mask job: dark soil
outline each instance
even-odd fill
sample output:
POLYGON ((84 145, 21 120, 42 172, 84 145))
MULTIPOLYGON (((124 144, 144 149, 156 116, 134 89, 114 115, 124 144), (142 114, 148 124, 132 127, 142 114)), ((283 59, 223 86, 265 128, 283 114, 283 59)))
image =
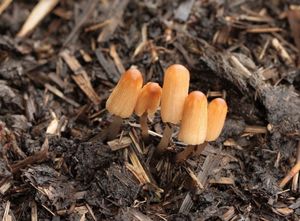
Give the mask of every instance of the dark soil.
POLYGON ((0 217, 3 221, 16 220, 176 220, 300 220, 300 182, 295 178, 281 189, 278 184, 300 159, 300 58, 300 10, 298 1, 282 0, 235 0, 231 1, 219 0, 153 1, 119 0, 110 1, 84 0, 77 1, 61 0, 32 32, 23 37, 16 36, 37 2, 15 0, 0 15, 0 217), (223 132, 218 140, 209 144, 200 156, 191 158, 182 164, 175 164, 174 154, 185 148, 176 138, 177 127, 171 145, 166 153, 159 155, 154 153, 164 127, 158 112, 150 126, 153 132, 149 145, 144 145, 141 139, 138 118, 134 116, 124 122, 119 139, 129 142, 123 146, 116 142, 116 150, 101 139, 101 134, 110 124, 112 117, 105 109, 105 101, 123 71, 135 64, 143 74, 145 82, 154 81, 162 85, 164 70, 173 63, 184 64, 191 72, 191 90, 200 90, 207 94, 210 101, 214 95, 225 97, 230 109, 223 132), (149 179, 143 183, 142 177, 149 179))

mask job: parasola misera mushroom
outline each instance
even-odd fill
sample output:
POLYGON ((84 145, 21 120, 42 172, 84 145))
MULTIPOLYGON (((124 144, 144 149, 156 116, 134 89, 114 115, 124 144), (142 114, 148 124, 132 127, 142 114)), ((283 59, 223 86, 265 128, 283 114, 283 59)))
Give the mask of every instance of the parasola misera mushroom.
POLYGON ((189 145, 185 149, 185 150, 181 152, 176 155, 176 161, 181 162, 188 158, 197 148, 197 145, 204 143, 205 141, 207 130, 207 98, 202 92, 198 91, 192 91, 188 96, 185 101, 184 105, 182 118, 180 128, 178 139, 189 145))
POLYGON ((135 113, 140 117, 140 121, 142 133, 142 135, 144 142, 147 142, 149 138, 148 127, 147 120, 148 116, 153 116, 154 114, 157 110, 160 104, 162 90, 159 84, 152 82, 148 82, 142 89, 138 97, 137 102, 135 108, 135 113))
POLYGON ((215 141, 219 136, 220 135, 224 125, 228 109, 227 104, 225 100, 221 98, 215 98, 209 103, 208 108, 208 126, 207 130, 206 141, 215 141))
POLYGON ((114 117, 113 121, 109 127, 107 133, 107 140, 113 139, 116 137, 119 131, 122 124, 123 118, 127 118, 131 116, 134 110, 137 100, 139 94, 143 84, 143 79, 142 75, 138 69, 134 68, 130 68, 122 75, 118 83, 110 95, 106 103, 106 108, 114 117))
POLYGON ((190 74, 187 68, 182 65, 178 64, 170 65, 165 72, 163 86, 162 90, 161 107, 161 115, 163 123, 170 123, 170 125, 166 124, 163 134, 163 136, 158 146, 158 151, 162 152, 168 147, 172 133, 172 124, 179 124, 182 117, 183 108, 185 99, 187 97, 188 93, 190 77, 190 74))

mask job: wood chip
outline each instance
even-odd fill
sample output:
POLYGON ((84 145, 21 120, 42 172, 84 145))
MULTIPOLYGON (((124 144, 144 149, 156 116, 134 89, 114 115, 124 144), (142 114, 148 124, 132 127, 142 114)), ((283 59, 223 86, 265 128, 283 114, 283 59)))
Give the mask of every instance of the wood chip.
POLYGON ((246 32, 251 33, 266 33, 275 32, 279 32, 284 31, 280 28, 276 27, 254 27, 246 29, 246 32))
POLYGON ((191 11, 194 4, 195 0, 185 0, 187 1, 182 1, 181 3, 175 12, 175 19, 176 19, 182 22, 186 22, 189 17, 191 11))
POLYGON ((12 0, 2 0, 2 2, 0 4, 0 15, 7 9, 12 2, 12 0))
MULTIPOLYGON (((206 158, 203 165, 201 170, 199 171, 197 175, 197 179, 200 181, 203 186, 205 186, 208 179, 209 174, 218 166, 221 161, 222 156, 220 155, 209 154, 206 158)), ((179 213, 188 214, 191 209, 193 205, 193 202, 190 193, 188 193, 184 199, 180 207, 179 212, 179 213)), ((197 193, 201 192, 199 190, 195 192, 197 193)))
POLYGON ((76 102, 71 99, 66 97, 62 92, 55 87, 47 83, 44 86, 51 92, 65 101, 70 104, 74 106, 75 107, 79 107, 80 105, 76 102))
POLYGON ((244 133, 259 134, 264 134, 268 132, 267 127, 261 126, 248 126, 250 125, 246 126, 245 131, 244 129, 244 133))
POLYGON ((48 159, 49 154, 48 150, 49 150, 48 138, 47 140, 47 137, 43 145, 42 146, 41 150, 36 153, 33 155, 28 157, 23 160, 17 162, 17 163, 10 165, 11 169, 12 169, 12 173, 17 173, 20 169, 24 168, 29 165, 32 164, 44 161, 47 159, 48 159))
POLYGON ((205 188, 203 186, 202 184, 196 175, 190 168, 186 168, 188 173, 192 179, 196 184, 197 186, 200 190, 205 188))
POLYGON ((294 211, 294 210, 287 207, 283 207, 285 208, 276 208, 275 210, 281 214, 285 216, 287 216, 293 213, 294 211))
POLYGON ((213 184, 217 184, 230 185, 234 185, 235 183, 233 179, 229 177, 221 177, 217 179, 211 179, 210 178, 209 183, 213 184))
POLYGON ((87 74, 86 72, 75 57, 76 56, 71 55, 69 51, 65 50, 60 54, 60 55, 68 65, 70 68, 74 73, 72 76, 73 79, 80 88, 95 105, 97 105, 101 102, 100 98, 94 90, 91 84, 87 74))
POLYGON ((247 78, 251 77, 252 74, 251 73, 237 58, 233 55, 231 55, 229 59, 230 59, 231 64, 238 70, 240 75, 245 76, 243 77, 247 78))
POLYGON ((3 182, 1 179, 0 193, 3 195, 11 188, 12 184, 12 180, 11 179, 7 179, 3 182))
POLYGON ((116 48, 115 44, 112 44, 110 47, 110 56, 113 58, 115 65, 117 68, 120 74, 124 73, 125 71, 125 69, 119 56, 116 50, 116 48))
POLYGON ((70 43, 71 41, 75 35, 80 29, 82 26, 91 15, 94 9, 95 11, 96 7, 96 6, 98 2, 95 0, 90 0, 86 3, 86 7, 82 13, 82 14, 80 18, 77 22, 75 26, 72 30, 72 31, 67 37, 63 44, 64 46, 68 45, 69 41, 70 43))
POLYGON ((296 45, 300 53, 300 7, 291 6, 289 11, 287 12, 289 24, 291 29, 292 35, 294 39, 296 45))
MULTIPOLYGON (((296 192, 300 184, 299 183, 299 173, 300 172, 296 173, 294 177, 293 176, 292 187, 292 191, 296 192)), ((298 144, 296 158, 296 163, 300 163, 300 141, 298 141, 298 144)))
POLYGON ((115 0, 114 3, 112 3, 111 7, 112 9, 109 15, 108 15, 110 22, 104 27, 102 31, 99 35, 97 41, 100 42, 104 42, 108 40, 115 31, 117 27, 118 27, 122 20, 123 15, 129 1, 130 0, 115 0))
POLYGON ((3 216, 2 221, 11 221, 12 219, 13 218, 9 215, 10 207, 11 204, 10 201, 7 201, 5 207, 4 213, 3 216))
POLYGON ((19 32, 18 31, 17 37, 24 37, 26 36, 33 31, 40 22, 52 11, 59 2, 59 0, 40 0, 37 4, 32 11, 24 24, 19 32))
POLYGON ((230 206, 226 212, 220 217, 222 220, 223 221, 228 221, 232 219, 234 217, 235 213, 235 208, 232 206, 230 206))
POLYGON ((130 146, 131 143, 132 145, 132 141, 130 137, 122 137, 120 141, 120 139, 116 139, 108 142, 107 143, 113 152, 114 151, 119 150, 130 146))
POLYGON ((299 172, 300 168, 300 162, 296 163, 296 164, 281 181, 279 184, 279 185, 282 189, 295 175, 299 172))
POLYGON ((272 46, 276 49, 279 54, 279 55, 286 64, 286 65, 290 65, 293 64, 293 60, 292 59, 286 50, 282 45, 277 38, 273 38, 271 42, 272 42, 272 46))
POLYGON ((120 75, 117 70, 116 67, 110 58, 105 58, 104 54, 102 53, 101 49, 96 49, 95 52, 97 58, 100 64, 103 68, 105 72, 107 79, 115 83, 117 83, 120 77, 120 75))
POLYGON ((32 201, 30 205, 31 205, 31 221, 38 221, 38 218, 37 205, 35 201, 32 201))

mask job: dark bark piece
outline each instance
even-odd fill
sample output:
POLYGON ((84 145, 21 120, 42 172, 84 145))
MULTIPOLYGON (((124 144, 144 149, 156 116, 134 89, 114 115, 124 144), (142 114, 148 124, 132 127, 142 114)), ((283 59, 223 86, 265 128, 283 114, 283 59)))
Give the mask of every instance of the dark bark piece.
POLYGON ((96 55, 99 62, 103 68, 105 72, 107 79, 113 82, 113 83, 117 83, 120 77, 114 64, 109 58, 107 60, 104 56, 100 49, 96 49, 95 52, 96 55))
POLYGON ((300 51, 300 8, 296 9, 292 9, 288 10, 287 15, 288 15, 288 19, 294 41, 299 51, 300 51))
POLYGON ((195 1, 193 0, 186 0, 182 2, 177 9, 175 13, 175 19, 176 19, 182 22, 186 22, 189 16, 195 1))

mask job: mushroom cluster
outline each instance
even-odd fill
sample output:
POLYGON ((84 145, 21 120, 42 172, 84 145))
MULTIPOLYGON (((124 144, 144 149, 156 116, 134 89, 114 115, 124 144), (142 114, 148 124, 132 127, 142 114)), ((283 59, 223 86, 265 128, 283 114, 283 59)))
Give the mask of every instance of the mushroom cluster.
POLYGON ((113 140, 119 131, 122 123, 122 119, 130 117, 134 112, 140 119, 142 137, 145 143, 149 141, 148 124, 147 120, 149 116, 153 116, 161 105, 161 118, 165 125, 163 136, 156 150, 162 152, 168 148, 174 125, 180 125, 178 139, 188 145, 185 150, 177 154, 176 158, 177 162, 181 162, 194 153, 200 151, 207 142, 216 140, 219 136, 223 128, 228 108, 225 100, 221 98, 215 98, 209 104, 205 95, 199 91, 194 91, 188 94, 190 78, 190 74, 187 68, 179 64, 175 64, 168 67, 165 72, 163 85, 162 89, 157 83, 149 82, 143 86, 143 81, 142 74, 136 68, 132 68, 126 71, 122 76, 106 102, 106 109, 114 116, 114 120, 110 127, 114 127, 114 133, 110 133, 108 138, 113 140))

